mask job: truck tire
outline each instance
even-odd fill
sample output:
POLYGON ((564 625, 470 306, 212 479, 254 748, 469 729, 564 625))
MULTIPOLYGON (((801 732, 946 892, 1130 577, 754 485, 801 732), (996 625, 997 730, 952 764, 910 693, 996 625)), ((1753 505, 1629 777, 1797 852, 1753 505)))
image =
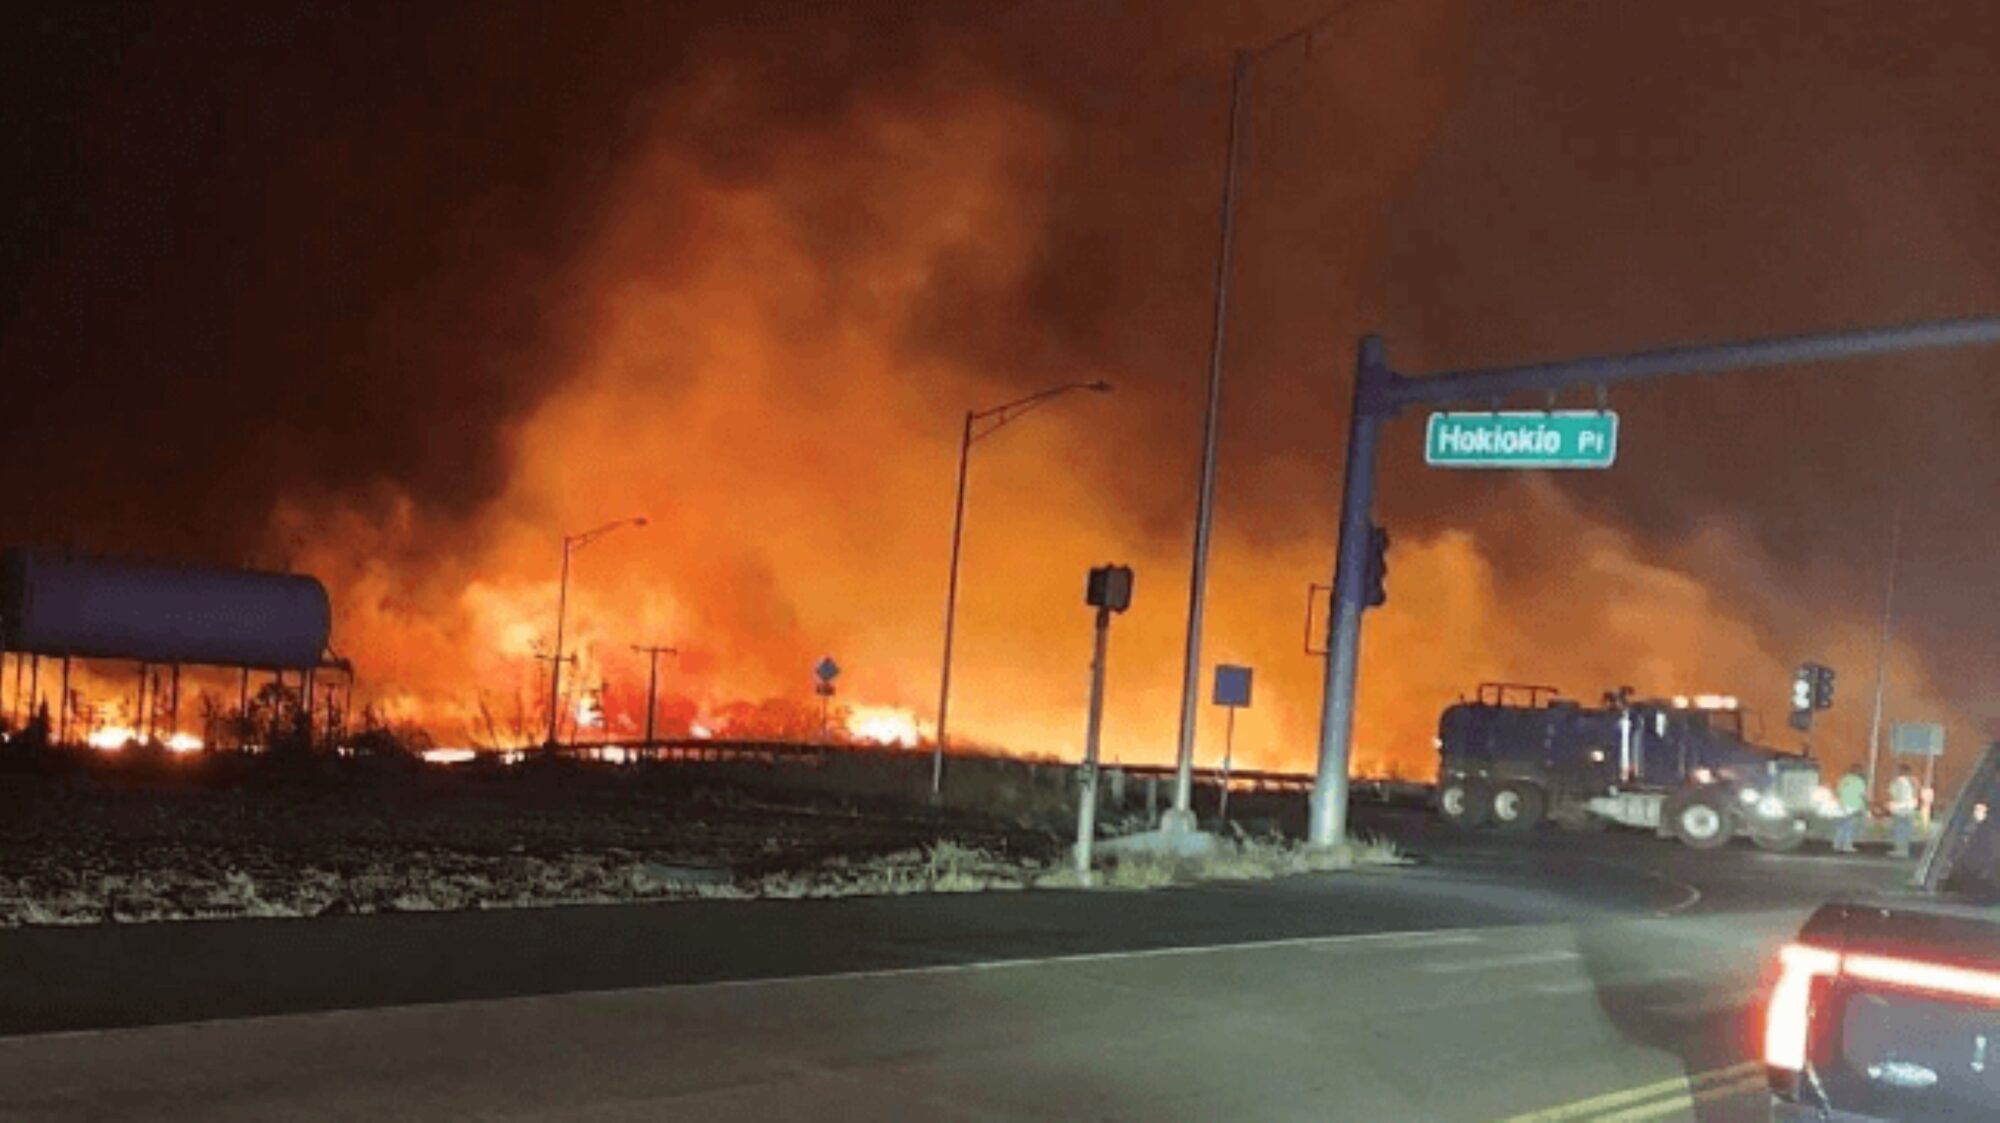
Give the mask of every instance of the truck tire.
POLYGON ((1492 797, 1491 823, 1496 829, 1511 833, 1525 833, 1537 828, 1545 816, 1547 805, 1546 795, 1538 785, 1525 782, 1509 782, 1496 789, 1492 797))
POLYGON ((1752 832, 1752 840, 1762 850, 1774 853, 1789 853, 1799 849, 1809 833, 1804 824, 1794 820, 1786 820, 1780 823, 1767 824, 1752 832))
POLYGON ((1488 786, 1477 780, 1458 779, 1446 781, 1439 787, 1437 803, 1440 814, 1447 822, 1462 829, 1475 829, 1485 824, 1491 811, 1491 795, 1488 786))
POLYGON ((1710 789, 1688 789, 1678 793, 1667 801, 1664 817, 1666 827, 1686 846, 1703 850, 1720 848, 1729 842, 1734 833, 1733 812, 1724 793, 1710 789))

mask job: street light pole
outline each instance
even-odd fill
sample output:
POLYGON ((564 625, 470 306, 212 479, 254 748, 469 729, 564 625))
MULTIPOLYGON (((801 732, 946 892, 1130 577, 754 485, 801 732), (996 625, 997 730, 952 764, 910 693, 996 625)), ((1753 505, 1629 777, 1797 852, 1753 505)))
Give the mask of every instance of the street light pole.
POLYGON ((560 684, 566 614, 566 598, 572 553, 609 533, 626 526, 644 527, 648 522, 643 515, 613 521, 578 534, 564 536, 562 540, 562 559, 559 582, 558 614, 555 632, 555 644, 551 659, 551 682, 549 698, 549 724, 544 748, 552 753, 558 747, 561 706, 560 684))
POLYGON ((1245 134, 1250 80, 1256 63, 1293 43, 1304 41, 1310 53, 1313 36, 1334 19, 1373 0, 1347 0, 1321 13, 1318 17, 1254 49, 1239 49, 1233 53, 1228 132, 1220 209, 1220 241, 1217 258, 1212 334, 1203 429, 1203 444, 1190 581, 1189 609, 1185 644, 1173 807, 1162 822, 1165 830, 1194 831, 1196 823, 1192 807, 1192 776, 1198 712, 1201 643, 1205 610, 1207 565, 1211 533, 1234 246, 1234 216, 1239 180, 1239 156, 1245 134))
POLYGON ((1879 644, 1866 775, 1868 797, 1871 801, 1875 794, 1886 691, 1887 666, 1894 629, 1894 604, 1902 525, 1902 505, 1899 500, 1894 511, 1881 631, 1879 644))
POLYGON ((1207 562, 1211 532, 1222 384, 1234 242, 1234 215, 1238 173, 1238 159, 1246 107, 1244 95, 1252 59, 1247 51, 1237 50, 1232 68, 1229 125, 1223 186, 1211 346, 1190 583, 1188 619, 1185 644, 1173 804, 1163 820, 1164 829, 1190 831, 1196 826, 1192 809, 1192 774, 1199 691, 1200 653, 1205 604, 1207 562))
POLYGON ((943 760, 948 738, 948 712, 955 633, 955 616, 958 591, 970 448, 973 444, 1057 396, 1077 390, 1105 393, 1113 389, 1109 381, 1099 380, 1061 384, 988 409, 965 413, 959 460, 947 594, 936 730, 933 749, 931 792, 933 799, 941 794, 943 760), (992 422, 981 430, 978 424, 984 421, 992 422))
POLYGON ((965 415, 958 466, 945 621, 943 653, 931 782, 933 797, 941 792, 943 753, 947 732, 950 683, 955 630, 955 616, 959 577, 969 456, 976 418, 975 412, 969 410, 965 415))

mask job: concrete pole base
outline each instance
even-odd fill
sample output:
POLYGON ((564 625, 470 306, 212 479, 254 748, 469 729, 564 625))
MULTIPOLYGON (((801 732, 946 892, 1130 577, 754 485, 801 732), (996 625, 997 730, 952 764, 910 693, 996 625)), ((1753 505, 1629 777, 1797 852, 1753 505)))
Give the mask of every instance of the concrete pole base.
POLYGON ((1316 870, 1342 870, 1352 868, 1355 864, 1355 849, 1351 843, 1344 841, 1326 845, 1309 845, 1307 849, 1309 867, 1316 870))
POLYGON ((1171 829, 1163 825, 1162 829, 1143 832, 1102 841, 1097 848, 1099 852, 1112 856, 1143 854, 1169 856, 1179 858, 1197 858, 1211 856, 1218 851, 1221 842, 1214 834, 1195 830, 1171 829))

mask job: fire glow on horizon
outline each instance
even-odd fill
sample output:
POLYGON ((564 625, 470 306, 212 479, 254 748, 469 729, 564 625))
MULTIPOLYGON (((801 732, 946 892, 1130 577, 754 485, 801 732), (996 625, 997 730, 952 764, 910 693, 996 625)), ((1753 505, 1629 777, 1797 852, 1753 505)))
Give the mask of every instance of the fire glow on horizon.
MULTIPOLYGON (((839 122, 772 147, 768 175, 739 179, 710 175, 681 146, 683 105, 663 107, 653 145, 621 176, 598 233, 564 278, 591 330, 546 399, 509 429, 506 482, 477 512, 449 519, 395 494, 342 508, 290 503, 279 510, 273 537, 305 544, 296 564, 325 578, 336 598, 336 642, 364 667, 365 694, 385 715, 426 725, 441 742, 507 750, 539 741, 548 669, 533 653, 551 637, 561 533, 643 509, 652 525, 577 554, 569 587, 568 683, 572 725, 596 738, 630 740, 645 728, 646 663, 630 647, 670 640, 682 654, 663 663, 655 726, 660 737, 813 738, 821 725, 807 670, 829 650, 844 665, 839 722, 853 740, 912 746, 931 719, 958 417, 1025 374, 917 340, 978 329, 994 311, 931 304, 944 278, 989 294, 1032 290, 1051 216, 1044 183, 1064 139, 1033 102, 975 82, 925 100, 858 96, 839 122), (866 233, 826 246, 829 228, 866 233)), ((1355 754, 1357 772, 1428 776, 1438 711, 1484 679, 1553 681, 1582 698, 1627 683, 1650 695, 1725 689, 1774 714, 1792 662, 1763 608, 1748 537, 1718 523, 1661 555, 1532 478, 1494 505, 1466 509, 1422 532, 1397 531, 1387 606, 1367 619, 1355 754)), ((963 743, 1071 757, 1080 746, 1090 630, 1078 585, 1089 566, 1116 559, 1138 570, 1138 598, 1113 635, 1105 754, 1131 763, 1172 758, 1187 564, 1184 528, 1148 518, 1130 492, 1170 487, 1176 474, 1137 433, 1169 416, 1157 389, 1076 349, 1042 356, 1052 382, 1103 377, 1122 386, 1115 400, 1064 403, 983 442, 973 460, 953 718, 963 743)), ((1247 766, 1307 770, 1316 759, 1320 664, 1299 650, 1305 585, 1325 581, 1333 550, 1331 513, 1303 508, 1282 532, 1234 523, 1226 492, 1219 507, 1205 642, 1206 660, 1255 666, 1259 701, 1237 722, 1237 758, 1247 766)), ((1780 620, 1832 662, 1872 667, 1874 639, 1863 610, 1842 621, 1780 620)), ((1899 647, 1892 668, 1912 707, 1936 706, 1919 658, 1899 647)), ((1202 707, 1201 762, 1220 757, 1221 718, 1202 707)), ((1845 756, 1861 741, 1851 723, 1823 741, 1845 756)), ((1333 474, 1335 448, 1303 470, 1333 474)))

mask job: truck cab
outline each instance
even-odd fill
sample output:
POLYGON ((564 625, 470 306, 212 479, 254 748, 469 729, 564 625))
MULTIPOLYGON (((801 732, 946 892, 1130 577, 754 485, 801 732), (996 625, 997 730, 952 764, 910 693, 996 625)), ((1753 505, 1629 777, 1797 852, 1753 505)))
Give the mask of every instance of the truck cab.
POLYGON ((1808 918, 1796 941, 1780 951, 1778 979, 1766 1009, 1763 1056, 1773 1095, 1774 1120, 1891 1121, 2000 1120, 2000 743, 1988 750, 1928 849, 1908 889, 1825 905, 1808 918))

